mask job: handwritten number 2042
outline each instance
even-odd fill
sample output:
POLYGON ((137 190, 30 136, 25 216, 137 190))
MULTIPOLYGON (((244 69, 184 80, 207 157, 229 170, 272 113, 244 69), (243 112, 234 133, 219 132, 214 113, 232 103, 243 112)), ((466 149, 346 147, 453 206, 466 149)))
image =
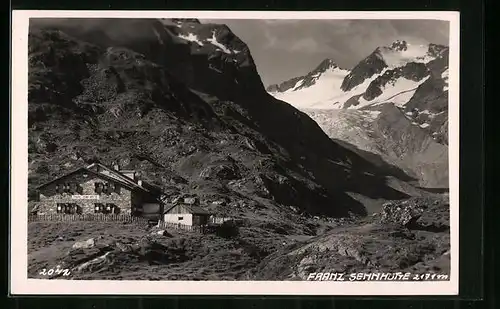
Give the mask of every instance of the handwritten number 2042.
POLYGON ((69 276, 71 273, 69 269, 63 269, 59 266, 55 267, 57 268, 53 268, 47 269, 45 268, 40 271, 39 274, 39 275, 46 276, 61 275, 65 276, 69 276))

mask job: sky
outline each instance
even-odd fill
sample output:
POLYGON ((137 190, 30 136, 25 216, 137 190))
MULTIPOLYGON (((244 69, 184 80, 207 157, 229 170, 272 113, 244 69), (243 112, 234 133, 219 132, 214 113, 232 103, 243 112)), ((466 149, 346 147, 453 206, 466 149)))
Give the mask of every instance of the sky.
POLYGON ((386 46, 397 40, 405 40, 411 44, 425 44, 432 43, 448 45, 449 35, 449 22, 433 20, 240 20, 227 20, 200 20, 204 22, 223 23, 229 26, 231 30, 247 44, 255 61, 260 76, 265 86, 275 83, 279 83, 294 77, 304 75, 311 71, 323 60, 327 58, 333 59, 340 67, 350 69, 379 46, 386 46))

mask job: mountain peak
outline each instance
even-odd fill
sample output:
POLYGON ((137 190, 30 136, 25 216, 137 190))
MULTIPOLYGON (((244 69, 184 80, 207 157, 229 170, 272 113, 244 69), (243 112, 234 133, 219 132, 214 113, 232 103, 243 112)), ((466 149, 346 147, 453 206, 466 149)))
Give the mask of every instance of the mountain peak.
POLYGON ((337 68, 339 67, 334 60, 330 58, 326 58, 319 64, 313 72, 323 72, 331 68, 337 68))
POLYGON ((390 45, 390 49, 398 51, 405 51, 408 49, 408 45, 410 45, 404 40, 396 40, 390 45))

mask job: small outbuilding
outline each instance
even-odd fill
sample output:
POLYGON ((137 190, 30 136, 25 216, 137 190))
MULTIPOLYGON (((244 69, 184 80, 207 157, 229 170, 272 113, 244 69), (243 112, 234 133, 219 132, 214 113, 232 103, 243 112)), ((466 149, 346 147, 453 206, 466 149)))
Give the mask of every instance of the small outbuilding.
POLYGON ((163 217, 165 223, 169 223, 182 224, 192 226, 208 225, 211 213, 197 205, 176 204, 176 205, 166 206, 163 217))

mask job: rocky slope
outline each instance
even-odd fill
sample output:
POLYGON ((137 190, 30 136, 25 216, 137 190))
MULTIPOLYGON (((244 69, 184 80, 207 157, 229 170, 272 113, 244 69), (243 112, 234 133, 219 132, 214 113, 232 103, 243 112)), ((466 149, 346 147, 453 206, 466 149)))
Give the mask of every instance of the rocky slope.
MULTIPOLYGON (((350 274, 369 273, 376 269, 379 272, 408 272, 414 274, 424 271, 429 274, 443 275, 449 275, 450 268, 449 261, 449 205, 442 200, 411 199, 406 201, 386 204, 382 213, 367 218, 362 222, 358 222, 354 225, 348 224, 334 228, 324 235, 313 238, 303 243, 291 245, 265 258, 252 274, 259 279, 266 280, 273 278, 280 280, 307 280, 310 273, 345 273, 344 280, 349 281, 350 274)), ((412 276, 411 280, 419 280, 412 276)))
MULTIPOLYGON (((159 186, 170 200, 185 195, 199 198, 203 206, 215 202, 211 211, 220 216, 229 216, 244 220, 248 234, 244 228, 240 238, 243 244, 226 244, 231 248, 255 242, 257 254, 251 253, 249 265, 236 267, 250 268, 282 243, 283 235, 308 236, 320 234, 346 218, 353 219, 381 209, 383 202, 407 198, 419 190, 406 183, 405 174, 383 165, 377 164, 349 146, 331 140, 316 123, 304 113, 268 94, 262 84, 247 46, 224 25, 204 24, 192 19, 161 20, 147 19, 102 19, 31 20, 29 38, 29 189, 65 172, 94 161, 140 170, 143 179, 159 186), (270 241, 269 248, 261 249, 267 243, 261 239, 270 241)), ((44 255, 45 249, 35 244, 29 260, 33 267, 49 263, 52 258, 61 261, 66 259, 67 247, 54 243, 53 251, 44 255)), ((121 249, 108 244, 103 251, 84 253, 83 262, 105 255, 104 261, 114 255, 105 252, 121 249)), ((40 234, 51 226, 35 225, 31 235, 40 234)), ((334 67, 327 61, 317 72, 334 67)), ((190 255, 184 260, 165 260, 181 262, 191 261, 195 255, 190 255)), ((85 238, 94 232, 89 231, 76 236, 85 238)), ((214 263, 217 259, 207 258, 204 263, 214 263)), ((152 254, 164 251, 160 245, 152 254)), ((241 276, 239 272, 227 276, 233 278, 241 276)), ((58 240, 54 230, 47 232, 58 240)), ((312 77, 306 85, 314 85, 312 77)))

